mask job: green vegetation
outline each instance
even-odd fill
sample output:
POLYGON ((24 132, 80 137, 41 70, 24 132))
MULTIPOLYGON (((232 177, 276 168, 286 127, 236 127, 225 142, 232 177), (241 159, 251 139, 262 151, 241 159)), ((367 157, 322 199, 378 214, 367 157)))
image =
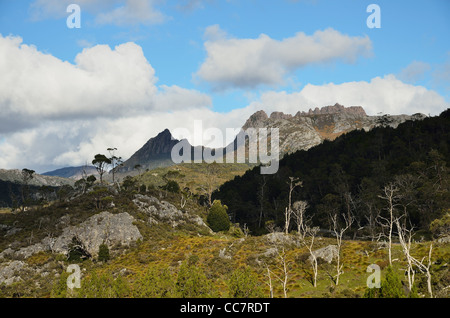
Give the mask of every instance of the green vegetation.
POLYGON ((215 200, 209 211, 207 218, 207 222, 210 227, 214 232, 227 231, 230 229, 230 223, 229 218, 227 212, 228 207, 226 205, 222 205, 220 201, 221 200, 215 200))
MULTIPOLYGON (((247 166, 193 164, 153 170, 134 177, 124 178, 122 185, 80 184, 75 188, 67 187, 57 200, 49 204, 33 206, 23 212, 0 213, 0 252, 9 249, 15 251, 61 235, 65 227, 78 225, 95 214, 106 211, 113 214, 128 212, 143 237, 127 246, 101 244, 97 257, 88 253, 79 238, 73 236, 68 256, 47 250, 28 257, 3 255, 2 266, 12 260, 23 262, 23 268, 13 274, 21 276, 8 285, 0 284, 0 297, 272 297, 428 297, 428 278, 424 269, 412 264, 415 276, 412 290, 408 290, 408 278, 405 272, 409 261, 398 238, 398 229, 394 227, 390 264, 386 237, 387 231, 371 218, 382 221, 389 217, 389 201, 383 198, 383 187, 392 181, 398 188, 393 215, 407 225, 409 220, 419 231, 411 232, 410 252, 414 259, 428 261, 431 239, 440 239, 448 235, 449 206, 448 187, 448 145, 441 140, 448 140, 448 113, 437 118, 402 124, 397 132, 390 128, 374 129, 371 133, 354 132, 306 152, 297 152, 280 161, 280 170, 276 175, 263 177, 253 170, 243 174, 247 166), (286 208, 291 204, 295 213, 300 199, 308 202, 305 226, 316 225, 323 229, 314 240, 313 251, 336 244, 336 238, 326 230, 330 228, 329 214, 354 216, 352 227, 343 235, 339 264, 334 256, 330 261, 318 258, 317 285, 312 284, 313 273, 308 246, 302 240, 303 227, 297 227, 294 216, 287 235, 283 230, 286 208), (148 211, 139 209, 135 201, 138 193, 169 203, 177 208, 179 215, 196 217, 196 222, 176 220, 172 222, 151 218, 148 211), (381 289, 367 289, 367 266, 377 264, 381 269, 381 289), (76 263, 81 267, 81 288, 67 289, 68 265, 76 263), (304 183, 293 190, 289 201, 289 179, 292 175, 304 183), (210 203, 209 191, 234 176, 212 197, 217 199, 210 203), (336 286, 336 268, 341 266, 339 284, 336 286), (213 231, 198 223, 199 219, 208 224, 213 231), (306 223, 311 216, 314 224, 306 223)), ((430 284, 434 297, 449 297, 450 275, 448 264, 450 257, 450 244, 434 240, 429 266, 430 284)), ((344 217, 337 222, 343 227, 344 217)))
POLYGON ((292 192, 293 202, 298 200, 307 201, 309 206, 306 212, 306 217, 312 217, 314 224, 326 228, 329 223, 329 213, 348 214, 352 213, 358 226, 350 229, 352 237, 368 238, 381 231, 374 221, 377 216, 386 217, 386 201, 381 198, 385 186, 392 182, 398 189, 399 200, 395 203, 406 207, 411 222, 416 230, 429 231, 430 223, 448 212, 450 199, 450 146, 450 109, 437 116, 418 121, 407 121, 401 124, 395 129, 388 127, 377 127, 367 132, 360 130, 352 131, 337 138, 333 141, 325 141, 321 144, 306 151, 299 151, 285 156, 280 162, 277 174, 261 176, 259 168, 250 169, 243 175, 224 183, 213 195, 213 199, 218 199, 228 206, 228 212, 234 223, 247 224, 254 235, 268 233, 263 224, 272 220, 277 226, 283 228, 285 223, 285 209, 289 203, 289 178, 293 177, 303 181, 302 187, 295 188, 292 192))

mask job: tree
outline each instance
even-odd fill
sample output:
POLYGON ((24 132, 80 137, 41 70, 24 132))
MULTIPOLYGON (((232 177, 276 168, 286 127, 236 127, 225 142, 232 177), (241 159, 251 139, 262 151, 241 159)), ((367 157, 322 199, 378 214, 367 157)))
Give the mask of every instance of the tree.
POLYGON ((430 270, 431 264, 432 246, 432 242, 430 245, 428 257, 428 262, 426 266, 424 262, 425 257, 420 261, 411 255, 412 240, 413 232, 413 228, 408 229, 406 225, 406 220, 402 225, 400 222, 400 217, 395 219, 395 223, 397 227, 398 237, 407 262, 407 269, 408 285, 410 293, 413 291, 415 275, 414 265, 418 267, 421 272, 426 274, 427 280, 427 284, 428 292, 431 298, 433 297, 431 282, 431 274, 430 270))
POLYGON ((122 158, 120 157, 115 156, 115 151, 118 149, 114 147, 115 148, 110 147, 112 148, 107 148, 107 150, 110 154, 110 158, 108 158, 112 167, 111 172, 112 170, 112 179, 113 185, 115 182, 115 173, 117 168, 121 166, 122 166, 122 158))
POLYGON ((305 212, 308 206, 307 202, 305 201, 295 201, 293 205, 293 213, 297 226, 297 232, 301 239, 305 238, 304 237, 304 232, 305 224, 304 226, 305 218, 305 212))
POLYGON ((298 186, 300 186, 301 187, 303 182, 298 180, 300 179, 299 178, 291 177, 289 177, 290 181, 288 184, 289 184, 289 191, 288 206, 285 210, 285 234, 289 234, 288 233, 292 211, 292 204, 291 206, 292 198, 292 193, 294 189, 298 186))
POLYGON ((71 243, 69 243, 68 248, 69 251, 67 256, 67 260, 71 262, 79 262, 91 257, 91 256, 82 242, 76 235, 72 239, 71 243))
POLYGON ((277 251, 278 257, 280 264, 278 268, 279 271, 281 271, 282 275, 280 276, 272 272, 273 275, 279 280, 282 285, 284 298, 287 298, 287 285, 289 277, 289 268, 290 264, 287 260, 287 256, 284 247, 281 247, 281 253, 277 247, 277 251))
POLYGON ((265 187, 267 182, 266 177, 265 175, 262 175, 260 183, 260 187, 257 196, 258 194, 258 198, 260 209, 259 219, 258 226, 260 229, 264 211, 264 201, 265 187))
POLYGON ((27 204, 28 198, 28 192, 29 188, 28 188, 30 179, 33 179, 33 175, 35 172, 36 171, 29 169, 25 168, 23 169, 22 170, 22 185, 21 189, 22 199, 22 212, 27 204))
POLYGON ((95 166, 98 173, 100 177, 100 183, 103 184, 103 176, 106 171, 108 165, 111 165, 111 159, 107 158, 104 154, 96 154, 92 162, 93 165, 95 166))
POLYGON ((381 286, 380 293, 381 291, 381 298, 403 298, 406 296, 405 295, 401 281, 401 280, 398 275, 394 270, 392 266, 388 266, 386 275, 384 281, 382 281, 381 286))
POLYGON ((310 255, 312 270, 313 270, 312 283, 314 287, 317 287, 318 263, 317 258, 314 252, 314 244, 315 238, 319 230, 319 227, 312 227, 306 226, 305 229, 305 236, 303 240, 302 239, 302 243, 308 250, 310 255))
POLYGON ((344 221, 345 221, 343 226, 339 226, 338 218, 337 214, 335 214, 331 216, 331 220, 333 225, 333 232, 336 238, 337 246, 337 262, 336 269, 337 271, 335 283, 337 286, 339 283, 339 278, 342 273, 342 269, 343 265, 340 262, 340 254, 342 245, 342 241, 344 233, 349 229, 353 221, 352 217, 349 219, 345 214, 343 215, 344 221))
POLYGON ((392 183, 387 184, 383 189, 384 195, 378 196, 382 199, 387 201, 387 205, 386 209, 389 214, 389 218, 379 217, 380 219, 384 220, 383 226, 388 227, 388 254, 389 264, 392 265, 392 238, 394 222, 395 222, 394 215, 396 211, 396 207, 399 206, 398 201, 400 197, 397 193, 399 190, 397 186, 392 183))
POLYGON ((106 262, 110 259, 110 255, 108 246, 104 243, 99 246, 98 258, 97 256, 98 261, 102 262, 106 262))
POLYGON ((226 205, 222 205, 220 200, 215 200, 212 205, 209 211, 207 218, 207 222, 211 229, 215 232, 224 231, 228 231, 230 227, 231 223, 228 216, 227 211, 228 207, 226 205))
POLYGON ((398 275, 394 270, 392 266, 388 266, 386 274, 384 280, 382 280, 380 288, 367 288, 364 296, 368 298, 405 298, 405 292, 404 292, 401 280, 398 275))
POLYGON ((206 164, 205 176, 205 180, 204 184, 200 186, 200 188, 204 193, 207 197, 207 203, 208 207, 210 207, 212 203, 212 195, 216 185, 217 181, 217 176, 219 172, 219 167, 218 163, 215 162, 206 164))

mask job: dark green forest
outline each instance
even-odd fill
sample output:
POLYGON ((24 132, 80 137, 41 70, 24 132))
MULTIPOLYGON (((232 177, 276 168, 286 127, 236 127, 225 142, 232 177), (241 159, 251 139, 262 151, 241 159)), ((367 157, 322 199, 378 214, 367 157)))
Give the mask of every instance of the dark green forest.
MULTIPOLYGON (((241 225, 246 224, 254 235, 267 233, 267 223, 283 228, 284 222, 284 212, 289 203, 290 177, 298 178, 303 184, 292 190, 292 202, 301 200, 307 202, 306 216, 311 219, 312 224, 326 230, 330 225, 329 214, 352 215, 355 221, 350 232, 353 238, 367 238, 378 233, 378 220, 386 215, 386 202, 383 198, 383 189, 391 183, 396 189, 395 210, 405 212, 412 226, 427 235, 432 221, 443 216, 449 209, 450 110, 448 109, 437 116, 415 121, 406 121, 394 129, 386 125, 374 128, 369 131, 355 130, 339 137, 333 141, 325 141, 321 144, 306 151, 298 151, 281 158, 278 173, 271 175, 261 175, 259 167, 254 168, 224 184, 213 195, 214 199, 219 199, 228 206, 228 212, 232 221, 241 225)), ((291 223, 291 231, 296 227, 291 223)))

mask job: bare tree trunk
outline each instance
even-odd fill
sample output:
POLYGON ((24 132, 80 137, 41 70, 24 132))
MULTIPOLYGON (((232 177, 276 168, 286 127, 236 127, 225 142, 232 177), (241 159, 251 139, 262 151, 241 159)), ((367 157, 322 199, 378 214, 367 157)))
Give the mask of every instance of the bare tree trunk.
POLYGON ((296 186, 302 186, 302 181, 298 181, 298 178, 290 177, 288 178, 290 179, 289 186, 290 187, 289 192, 288 206, 285 210, 285 234, 288 234, 290 222, 290 220, 292 212, 292 193, 296 186))
POLYGON ((334 215, 330 217, 333 225, 333 231, 335 235, 337 244, 337 263, 336 268, 337 272, 335 281, 336 287, 339 283, 339 279, 341 274, 342 274, 342 270, 343 264, 340 263, 340 256, 342 244, 342 241, 344 233, 348 230, 353 222, 353 217, 349 213, 347 218, 344 214, 343 216, 345 223, 344 227, 339 227, 337 216, 337 214, 334 215))
POLYGON ((398 189, 394 184, 390 183, 388 185, 384 187, 384 192, 385 196, 378 196, 381 198, 388 201, 388 205, 387 209, 389 213, 389 218, 387 221, 387 226, 389 227, 388 236, 388 254, 389 264, 392 265, 392 240, 393 226, 395 221, 394 218, 395 207, 397 206, 396 201, 400 197, 395 193, 398 192, 398 189))
POLYGON ((266 265, 268 280, 269 278, 269 284, 268 282, 269 288, 269 294, 270 298, 273 298, 273 289, 271 276, 271 272, 268 266, 266 265))
POLYGON ((306 235, 310 237, 310 241, 308 244, 304 238, 302 242, 304 246, 305 245, 309 252, 312 259, 311 264, 313 272, 313 286, 316 287, 317 285, 318 265, 317 258, 313 250, 314 248, 314 243, 315 237, 319 230, 318 226, 313 228, 307 227, 305 233, 306 235))

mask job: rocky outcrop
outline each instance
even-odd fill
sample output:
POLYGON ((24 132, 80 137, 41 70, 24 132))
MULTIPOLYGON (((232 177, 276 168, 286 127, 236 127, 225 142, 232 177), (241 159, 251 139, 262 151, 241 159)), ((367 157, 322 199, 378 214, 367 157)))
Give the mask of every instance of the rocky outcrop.
MULTIPOLYGON (((338 249, 336 245, 330 245, 323 248, 316 250, 312 252, 316 258, 317 259, 321 259, 327 262, 327 263, 331 263, 338 255, 338 249)), ((311 262, 313 261, 313 256, 311 256, 307 259, 311 262)))
POLYGON ((0 285, 4 284, 8 286, 12 284, 21 280, 21 278, 17 273, 19 272, 27 266, 23 261, 19 261, 15 260, 13 261, 7 262, 0 265, 0 285))
POLYGON ((188 212, 184 213, 176 208, 173 204, 165 201, 160 201, 156 198, 151 196, 136 194, 133 201, 140 211, 141 211, 148 215, 148 223, 151 224, 168 223, 174 228, 180 225, 188 223, 194 224, 201 227, 204 227, 210 230, 203 220, 198 215, 194 215, 188 212))
POLYGON ((9 248, 0 253, 0 258, 12 257, 25 259, 37 253, 44 251, 49 251, 66 255, 69 253, 70 245, 74 237, 77 238, 87 252, 93 257, 97 256, 100 245, 104 243, 110 248, 117 244, 119 245, 126 246, 142 238, 137 226, 133 224, 135 220, 131 215, 125 212, 117 214, 113 214, 108 212, 102 212, 92 216, 77 226, 69 226, 64 228, 62 234, 57 237, 46 237, 40 242, 20 249, 15 251, 9 248))
POLYGON ((354 106, 346 107, 337 103, 335 105, 331 106, 325 106, 319 109, 317 106, 314 110, 311 109, 310 108, 308 112, 301 111, 303 112, 299 112, 295 115, 296 117, 301 116, 306 116, 319 115, 330 114, 343 113, 361 117, 368 116, 362 106, 354 106))
POLYGON ((127 246, 136 241, 143 238, 138 229, 133 223, 135 220, 131 215, 125 212, 116 214, 112 214, 108 212, 103 212, 92 216, 78 226, 70 226, 65 228, 60 236, 54 240, 47 238, 41 243, 45 246, 50 246, 53 252, 67 254, 69 250, 69 245, 75 236, 83 245, 86 250, 91 256, 96 257, 98 253, 99 246, 104 243, 110 247, 118 244, 127 246))
POLYGON ((261 110, 251 115, 242 128, 244 131, 250 128, 278 128, 279 134, 279 143, 280 159, 284 154, 294 152, 298 150, 307 150, 319 144, 325 140, 332 140, 341 135, 356 129, 369 130, 377 126, 390 126, 395 128, 401 123, 407 120, 421 120, 427 116, 421 114, 407 115, 398 115, 368 116, 365 111, 361 106, 354 106, 346 107, 337 103, 335 105, 312 109, 307 112, 303 111, 296 112, 295 116, 281 112, 274 112, 268 116, 265 112, 261 110))

